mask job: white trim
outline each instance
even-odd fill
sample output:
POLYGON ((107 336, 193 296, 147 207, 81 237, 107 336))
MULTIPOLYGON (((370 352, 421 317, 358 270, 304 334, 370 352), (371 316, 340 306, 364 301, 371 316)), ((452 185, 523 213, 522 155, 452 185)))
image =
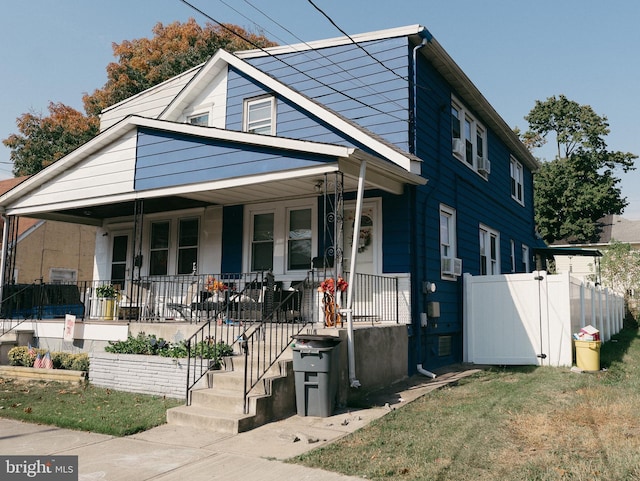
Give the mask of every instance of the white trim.
MULTIPOLYGON (((456 258, 457 254, 457 216, 456 209, 453 208, 444 204, 440 204, 439 207, 438 217, 439 225, 439 236, 438 234, 440 253, 440 276, 442 280, 451 280, 455 281, 458 278, 452 274, 446 273, 443 268, 443 259, 449 258, 452 259, 456 258), (450 252, 448 256, 444 256, 442 250, 443 243, 442 242, 442 227, 440 223, 443 214, 448 215, 449 223, 448 227, 449 247, 450 252)), ((453 273, 453 268, 449 271, 453 273)))
POLYGON ((311 258, 318 248, 318 225, 317 198, 311 197, 306 202, 302 200, 270 202, 246 205, 244 209, 242 266, 244 272, 251 272, 251 256, 253 236, 253 216, 257 214, 273 213, 274 217, 273 254, 273 272, 275 276, 304 277, 311 267, 311 259, 307 268, 296 270, 287 270, 288 248, 288 238, 287 229, 289 224, 288 213, 292 210, 311 209, 311 228, 312 232, 311 243, 311 258))

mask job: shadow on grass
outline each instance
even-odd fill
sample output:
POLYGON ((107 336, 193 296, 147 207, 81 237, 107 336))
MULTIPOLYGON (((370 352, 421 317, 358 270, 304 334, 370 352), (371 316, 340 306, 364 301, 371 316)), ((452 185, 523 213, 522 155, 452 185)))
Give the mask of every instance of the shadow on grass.
POLYGON ((624 321, 623 328, 620 332, 612 336, 609 342, 603 342, 600 353, 600 361, 601 367, 609 369, 615 362, 621 362, 635 340, 639 338, 638 331, 638 322, 628 315, 624 321))

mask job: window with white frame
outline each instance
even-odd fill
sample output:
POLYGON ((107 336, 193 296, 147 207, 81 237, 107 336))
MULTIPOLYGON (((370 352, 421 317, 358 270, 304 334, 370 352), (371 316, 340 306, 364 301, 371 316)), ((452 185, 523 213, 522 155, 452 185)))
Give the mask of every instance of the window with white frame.
POLYGON ((201 126, 208 126, 209 124, 209 113, 204 112, 206 113, 201 113, 193 115, 187 117, 187 121, 189 124, 201 126))
POLYGON ((198 216, 191 215, 170 220, 165 219, 151 221, 149 227, 149 275, 154 276, 180 274, 191 274, 197 266, 199 255, 200 220, 198 216))
POLYGON ((523 165, 511 156, 510 163, 511 191, 511 196, 517 201, 522 204, 524 204, 523 179, 523 165))
POLYGON ((276 108, 275 97, 270 96, 244 100, 244 112, 243 131, 251 133, 274 135, 276 134, 275 124, 276 108))
POLYGON ((170 221, 159 221, 157 222, 152 222, 150 232, 150 250, 149 273, 151 275, 168 275, 169 244, 170 228, 170 221))
POLYGON ((480 254, 480 275, 493 275, 500 274, 499 251, 499 233, 484 225, 480 225, 479 232, 480 254))
POLYGON ((259 205, 247 207, 248 211, 247 221, 248 234, 247 263, 246 267, 253 271, 271 270, 275 274, 298 273, 307 271, 311 265, 312 254, 316 246, 316 203, 285 202, 259 205))
POLYGON ((199 218, 179 219, 178 238, 177 248, 178 248, 177 274, 186 274, 195 273, 197 269, 199 232, 199 218))
POLYGON ((523 244, 522 247, 522 266, 523 272, 527 273, 530 272, 530 265, 529 248, 528 246, 523 244))
POLYGON ((453 155, 481 175, 486 178, 490 172, 490 164, 487 157, 486 136, 486 129, 461 103, 452 98, 451 115, 452 147, 453 155))
POLYGON ((440 205, 440 213, 439 217, 440 227, 440 243, 441 265, 441 277, 445 278, 456 279, 450 272, 451 270, 444 272, 442 267, 445 263, 441 259, 452 259, 456 257, 456 211, 448 206, 440 205))

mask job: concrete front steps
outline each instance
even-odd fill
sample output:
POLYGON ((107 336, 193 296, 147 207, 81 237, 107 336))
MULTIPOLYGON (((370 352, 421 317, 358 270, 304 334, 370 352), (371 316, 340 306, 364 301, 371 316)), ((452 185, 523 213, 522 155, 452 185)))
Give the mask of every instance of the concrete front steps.
POLYGON ((167 423, 177 425, 194 427, 220 432, 237 434, 294 414, 296 410, 295 399, 295 386, 292 359, 284 359, 278 360, 263 379, 259 382, 249 394, 248 401, 249 407, 248 414, 244 414, 244 363, 238 363, 224 371, 212 371, 208 373, 208 388, 193 390, 191 394, 191 404, 175 407, 167 411, 167 423))
POLYGON ((26 346, 33 343, 34 330, 18 330, 14 329, 0 336, 0 365, 9 365, 9 360, 8 353, 13 347, 20 346, 26 346))

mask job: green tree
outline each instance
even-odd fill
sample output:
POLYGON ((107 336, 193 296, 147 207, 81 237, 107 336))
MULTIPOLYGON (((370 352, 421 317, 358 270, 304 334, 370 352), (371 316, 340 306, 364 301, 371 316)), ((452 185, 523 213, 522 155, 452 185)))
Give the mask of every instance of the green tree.
POLYGON ((31 112, 21 115, 16 121, 19 133, 14 133, 1 142, 11 150, 10 158, 14 165, 13 172, 16 176, 34 174, 66 155, 98 134, 99 130, 98 113, 110 106, 204 62, 221 48, 231 52, 239 50, 277 45, 261 35, 250 33, 235 25, 218 26, 207 23, 204 28, 199 26, 193 18, 184 23, 175 22, 165 26, 159 22, 153 29, 153 39, 143 38, 113 44, 113 52, 118 61, 107 65, 107 81, 103 87, 83 96, 85 115, 72 108, 60 103, 49 103, 49 116, 31 112))
MULTIPOLYGON (((603 256, 600 262, 600 278, 603 286, 611 288, 617 292, 624 294, 627 306, 631 307, 631 302, 634 292, 640 292, 640 251, 633 249, 630 244, 622 242, 612 239, 610 246, 603 251, 603 256)), ((597 281, 598 272, 591 276, 593 280, 597 281)))
POLYGON ((548 243, 563 239, 573 242, 595 242, 600 231, 598 220, 608 214, 621 214, 628 203, 621 193, 617 171, 626 172, 634 168, 635 154, 608 150, 604 138, 610 133, 607 118, 597 115, 590 106, 578 104, 562 95, 550 97, 544 102, 539 101, 525 118, 529 123, 529 130, 522 135, 523 140, 531 149, 543 146, 550 136, 555 140, 557 152, 555 159, 544 163, 534 177, 534 192, 535 218, 538 231, 548 243))
POLYGON ((36 173, 75 149, 95 136, 99 130, 99 121, 97 117, 89 117, 74 109, 61 103, 50 102, 48 107, 49 115, 45 116, 32 112, 21 115, 16 122, 20 134, 12 134, 1 142, 11 150, 10 158, 14 165, 12 173, 16 176, 30 175, 36 173))

